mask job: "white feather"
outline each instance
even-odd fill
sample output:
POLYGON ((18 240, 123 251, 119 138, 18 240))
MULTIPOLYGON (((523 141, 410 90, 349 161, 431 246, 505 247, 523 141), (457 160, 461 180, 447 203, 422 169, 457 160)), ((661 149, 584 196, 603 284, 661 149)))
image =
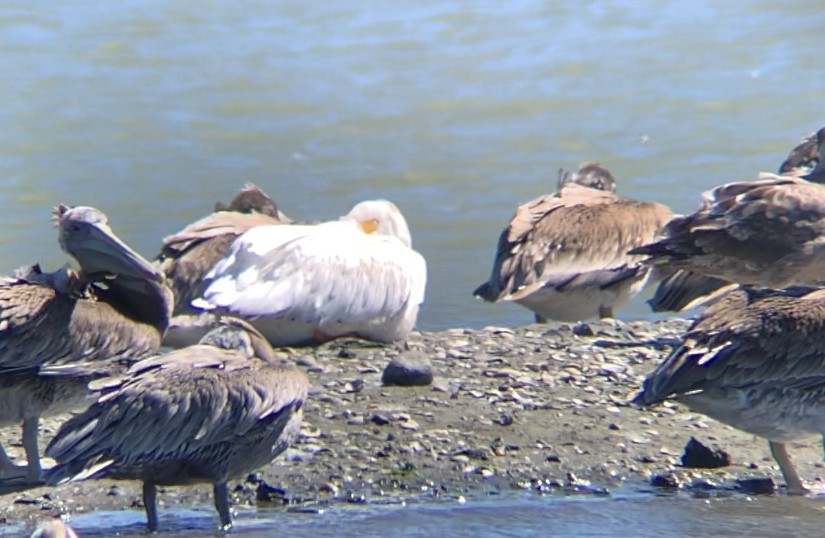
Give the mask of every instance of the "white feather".
MULTIPOLYGON (((412 329, 418 306, 423 302, 426 283, 426 264, 422 256, 407 246, 396 236, 363 233, 357 221, 346 218, 316 225, 266 226, 249 230, 234 242, 226 255, 207 276, 213 280, 201 298, 192 303, 201 308, 220 308, 242 317, 257 318, 276 318, 308 324, 331 335, 343 334, 337 331, 358 332, 362 327, 375 329, 377 325, 404 323, 410 327, 399 331, 405 333, 412 329)), ((403 226, 406 232, 406 225, 396 207, 392 206, 403 226)), ((391 327, 386 327, 388 333, 398 333, 391 327)))

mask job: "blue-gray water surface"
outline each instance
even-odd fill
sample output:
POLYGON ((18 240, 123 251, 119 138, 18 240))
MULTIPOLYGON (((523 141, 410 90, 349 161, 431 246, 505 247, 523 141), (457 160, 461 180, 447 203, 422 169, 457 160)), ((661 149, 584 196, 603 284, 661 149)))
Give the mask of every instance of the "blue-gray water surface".
MULTIPOLYGON (((823 500, 780 497, 749 497, 698 499, 682 496, 657 496, 628 492, 618 492, 609 497, 546 497, 530 494, 514 494, 456 502, 359 506, 336 505, 316 513, 290 513, 283 509, 238 510, 231 536, 262 538, 277 535, 297 538, 322 536, 397 537, 448 536, 456 538, 549 536, 562 537, 635 537, 642 538, 732 536, 747 536, 751 538, 785 536, 820 536, 822 532, 823 500)), ((68 521, 83 537, 110 536, 137 537, 146 535, 143 511, 126 511, 93 513, 75 516, 68 521)), ((217 519, 211 506, 161 513, 162 535, 178 538, 220 534, 216 531, 217 519)), ((19 525, 6 530, 11 534, 21 529, 19 525)))
MULTIPOLYGON (((554 189, 558 169, 595 159, 612 169, 624 195, 667 203, 680 213, 696 207, 700 192, 722 182, 754 178, 760 170, 774 171, 800 137, 821 127, 825 79, 822 62, 825 11, 815 0, 695 2, 562 0, 341 2, 169 0, 106 2, 8 0, 0 8, 0 271, 38 260, 51 268, 64 264, 50 221, 50 208, 59 202, 94 205, 108 212, 113 228, 144 255, 155 255, 162 237, 208 212, 216 200, 228 200, 244 182, 255 182, 272 195, 287 214, 298 219, 331 219, 345 213, 360 199, 383 197, 397 202, 410 223, 416 248, 429 260, 428 298, 419 318, 420 329, 522 324, 532 319, 527 311, 512 305, 488 305, 471 298, 471 290, 488 276, 498 234, 518 204, 554 189)), ((369 528, 373 535, 450 529, 452 535, 507 535, 501 519, 514 522, 513 535, 537 534, 551 528, 562 534, 598 534, 595 523, 604 519, 607 534, 640 535, 649 520, 660 537, 752 531, 779 534, 820 524, 820 508, 782 499, 715 503, 636 498, 622 501, 569 502, 521 500, 465 506, 352 511, 311 517, 277 514, 271 525, 294 533, 369 528)), ((641 298, 620 317, 650 317, 641 298)))

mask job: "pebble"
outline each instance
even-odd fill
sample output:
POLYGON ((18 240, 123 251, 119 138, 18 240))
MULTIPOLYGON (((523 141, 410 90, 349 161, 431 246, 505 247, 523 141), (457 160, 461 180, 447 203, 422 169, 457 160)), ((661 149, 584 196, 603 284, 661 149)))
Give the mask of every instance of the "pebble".
MULTIPOLYGON (((574 325, 555 324, 413 333, 406 344, 381 345, 346 338, 311 349, 283 352, 309 374, 312 387, 299 437, 285 454, 260 470, 261 477, 290 494, 268 493, 271 502, 288 502, 291 510, 317 514, 331 504, 360 500, 402 502, 413 496, 449 499, 521 486, 537 492, 601 495, 606 485, 625 483, 638 485, 662 474, 664 483, 684 484, 709 479, 726 482, 721 486, 732 492, 734 475, 723 479, 701 469, 685 479, 686 471, 677 465, 678 453, 668 447, 681 447, 691 434, 712 435, 728 448, 732 432, 698 413, 687 413, 684 406, 668 402, 648 412, 626 405, 647 373, 670 349, 657 341, 678 340, 689 322, 673 319, 660 322, 590 322, 574 325), (398 390, 386 386, 393 366, 411 359, 424 364, 423 382, 427 390, 398 390), (578 476, 564 480, 568 470, 578 476)), ((94 490, 105 496, 109 488, 90 481, 54 489, 58 496, 73 501, 72 510, 97 506, 94 490)), ((777 476, 774 463, 760 442, 761 452, 736 453, 738 461, 760 461, 759 467, 741 473, 777 476)), ((39 513, 48 501, 32 494, 6 514, 39 513)), ((18 428, 7 428, 2 440, 15 459, 22 457, 18 428)), ((123 505, 140 496, 139 483, 121 482, 122 496, 105 498, 123 505)), ((211 487, 181 491, 199 491, 198 502, 211 503, 211 487)), ((60 422, 47 417, 43 432, 56 430, 60 422)), ((753 445, 750 439, 735 446, 753 445)))
POLYGON ((409 386, 423 386, 430 385, 433 381, 432 363, 423 352, 410 352, 406 354, 394 357, 386 367, 382 375, 382 383, 386 385, 409 386))

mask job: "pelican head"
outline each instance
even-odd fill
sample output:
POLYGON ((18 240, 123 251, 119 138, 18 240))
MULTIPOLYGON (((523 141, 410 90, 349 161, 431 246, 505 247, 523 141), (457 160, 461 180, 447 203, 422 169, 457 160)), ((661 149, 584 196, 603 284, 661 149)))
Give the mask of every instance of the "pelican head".
POLYGON ((395 204, 386 200, 372 200, 359 203, 343 218, 356 221, 361 229, 366 233, 396 237, 407 247, 411 249, 411 235, 405 219, 395 204))
POLYGON ((106 215, 95 208, 84 206, 72 207, 60 204, 54 211, 55 220, 59 231, 59 243, 62 249, 77 260, 85 274, 90 276, 103 274, 110 275, 124 275, 140 279, 161 282, 163 278, 161 273, 148 261, 121 241, 109 227, 106 215))
POLYGON ((803 138, 801 142, 793 148, 781 165, 778 171, 780 175, 796 177, 804 177, 809 174, 818 166, 819 156, 817 145, 818 139, 817 133, 811 133, 803 138))
POLYGON ((228 211, 248 214, 251 213, 261 213, 272 217, 282 221, 290 222, 291 220, 281 213, 276 204, 270 197, 254 184, 247 183, 229 204, 224 204, 220 202, 215 204, 215 211, 228 211))
POLYGON ((277 362, 274 352, 265 337, 249 323, 239 318, 228 316, 223 316, 216 321, 216 326, 200 339, 199 344, 204 345, 210 345, 221 349, 234 350, 238 351, 248 358, 258 357, 268 362, 277 362))
POLYGON ((816 132, 816 150, 814 151, 814 155, 809 158, 809 163, 814 167, 807 175, 801 176, 806 180, 819 183, 825 183, 825 163, 822 162, 822 156, 825 151, 825 126, 816 132))
POLYGON ((609 171, 598 163, 590 162, 586 162, 581 164, 576 172, 571 173, 560 169, 559 171, 558 188, 561 189, 565 184, 574 183, 587 187, 612 193, 616 192, 616 186, 615 179, 609 171))

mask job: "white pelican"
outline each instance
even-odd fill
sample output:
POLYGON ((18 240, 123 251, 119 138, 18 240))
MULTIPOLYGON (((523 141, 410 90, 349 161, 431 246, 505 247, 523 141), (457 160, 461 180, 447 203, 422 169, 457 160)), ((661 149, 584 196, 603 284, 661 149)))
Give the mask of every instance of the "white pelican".
POLYGON ((426 266, 424 258, 411 248, 411 236, 405 220, 396 206, 385 200, 359 202, 344 218, 315 225, 265 226, 250 229, 234 242, 226 255, 207 276, 211 281, 202 298, 193 302, 194 306, 217 312, 224 312, 247 319, 266 336, 273 345, 280 346, 319 342, 343 335, 354 335, 380 342, 389 342, 405 338, 414 326, 419 308, 424 299, 426 280, 426 266))
POLYGON ((640 263, 643 257, 626 254, 631 248, 645 244, 657 238, 672 215, 671 211, 662 204, 635 201, 615 194, 615 181, 608 171, 596 163, 584 163, 573 177, 562 175, 558 193, 540 197, 520 206, 499 239, 495 262, 490 279, 475 290, 474 295, 490 302, 514 301, 535 312, 537 321, 550 319, 572 321, 596 317, 610 317, 645 286, 651 274, 650 269, 640 263))
POLYGON ((149 531, 158 530, 156 498, 158 485, 183 485, 201 482, 213 482, 214 500, 224 531, 231 527, 227 482, 267 464, 288 447, 299 431, 309 383, 304 372, 277 359, 263 336, 240 319, 224 318, 199 344, 140 361, 120 378, 99 382, 101 396, 87 410, 63 424, 45 451, 59 463, 47 473, 47 482, 51 484, 94 478, 143 480, 143 497, 149 531))
POLYGON ((646 407, 667 399, 674 399, 694 410, 741 430, 767 439, 772 453, 783 473, 789 494, 803 494, 807 492, 788 456, 785 443, 810 435, 825 433, 825 302, 825 291, 808 288, 792 288, 781 291, 741 288, 722 297, 698 318, 683 339, 683 343, 648 376, 633 403, 646 407))

